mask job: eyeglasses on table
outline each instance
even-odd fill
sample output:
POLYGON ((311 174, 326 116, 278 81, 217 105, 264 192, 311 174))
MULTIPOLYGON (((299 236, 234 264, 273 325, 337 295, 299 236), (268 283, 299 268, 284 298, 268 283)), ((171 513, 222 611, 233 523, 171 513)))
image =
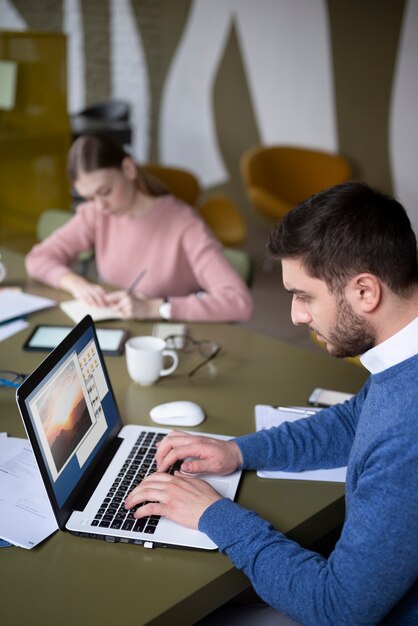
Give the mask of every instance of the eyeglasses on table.
POLYGON ((200 355, 204 357, 204 360, 195 367, 188 373, 188 377, 192 376, 200 369, 210 361, 214 359, 221 350, 221 345, 214 341, 205 339, 201 340, 196 340, 188 335, 169 335, 165 340, 168 348, 174 349, 186 353, 190 353, 197 349, 200 355))
POLYGON ((0 370, 0 389, 17 389, 24 380, 26 379, 27 375, 9 370, 0 370))

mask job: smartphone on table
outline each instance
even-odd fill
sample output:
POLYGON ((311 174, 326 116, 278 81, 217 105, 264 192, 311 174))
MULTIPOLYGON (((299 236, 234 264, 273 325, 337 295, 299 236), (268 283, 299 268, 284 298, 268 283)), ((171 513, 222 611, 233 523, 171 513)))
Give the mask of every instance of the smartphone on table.
POLYGON ((165 340, 169 337, 175 337, 173 348, 177 349, 182 349, 185 344, 185 337, 187 333, 187 328, 186 324, 182 323, 158 323, 154 324, 152 333, 154 337, 158 337, 165 340))
POLYGON ((321 407, 328 407, 337 404, 341 403, 352 398, 354 394, 347 393, 328 389, 320 388, 315 388, 309 396, 308 401, 310 405, 321 407))

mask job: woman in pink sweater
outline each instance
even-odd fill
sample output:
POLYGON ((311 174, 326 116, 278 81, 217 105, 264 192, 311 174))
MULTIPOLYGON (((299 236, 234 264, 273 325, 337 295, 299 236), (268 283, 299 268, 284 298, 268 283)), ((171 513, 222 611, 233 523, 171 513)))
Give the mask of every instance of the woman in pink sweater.
POLYGON ((76 213, 69 222, 31 250, 26 259, 26 268, 29 275, 49 285, 69 292, 74 297, 94 306, 110 306, 119 310, 126 319, 143 319, 163 317, 171 320, 222 321, 244 321, 250 318, 252 311, 252 299, 248 288, 224 256, 222 247, 193 209, 172 196, 159 181, 145 174, 117 142, 100 135, 85 135, 75 141, 69 153, 68 169, 70 178, 77 191, 86 201, 78 206, 76 213), (117 291, 110 291, 100 284, 92 283, 70 269, 80 252, 94 248, 98 274, 104 283, 118 287, 117 291), (147 270, 132 294, 127 290, 142 270, 147 270))

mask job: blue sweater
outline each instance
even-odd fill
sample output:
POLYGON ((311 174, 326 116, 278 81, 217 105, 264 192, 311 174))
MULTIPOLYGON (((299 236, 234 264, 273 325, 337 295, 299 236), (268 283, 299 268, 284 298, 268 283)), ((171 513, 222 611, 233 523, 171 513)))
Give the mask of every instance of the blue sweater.
POLYGON ((418 626, 418 354, 369 378, 360 393, 348 402, 322 411, 315 416, 268 430, 237 438, 244 460, 244 468, 296 471, 348 465, 346 485, 346 518, 341 537, 328 560, 292 541, 254 513, 225 498, 217 501, 204 512, 199 523, 199 529, 207 534, 249 578, 258 594, 269 604, 306 626, 369 626, 376 624, 407 626, 418 626))

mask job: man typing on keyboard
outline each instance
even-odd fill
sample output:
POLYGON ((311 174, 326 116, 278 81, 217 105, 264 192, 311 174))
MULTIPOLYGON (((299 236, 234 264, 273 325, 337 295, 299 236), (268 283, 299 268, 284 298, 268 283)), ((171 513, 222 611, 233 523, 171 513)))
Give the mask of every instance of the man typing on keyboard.
POLYGON ((330 355, 340 358, 359 355, 371 375, 362 389, 350 400, 321 411, 317 415, 225 442, 173 431, 158 445, 157 462, 158 472, 144 480, 126 499, 127 508, 148 500, 134 515, 162 515, 206 533, 250 579, 257 594, 271 606, 271 624, 292 623, 283 614, 300 624, 342 626, 382 624, 403 626, 418 624, 418 349, 418 287, 417 242, 404 208, 397 201, 360 183, 348 182, 316 194, 288 213, 272 232, 269 242, 270 255, 281 261, 284 287, 293 295, 291 313, 293 324, 305 324, 324 342, 330 355), (189 474, 204 472, 226 474, 238 468, 297 471, 347 465, 346 517, 340 539, 328 558, 299 546, 254 513, 221 496, 211 486, 189 474), (180 472, 170 475, 165 471, 177 460, 183 461, 180 472))

